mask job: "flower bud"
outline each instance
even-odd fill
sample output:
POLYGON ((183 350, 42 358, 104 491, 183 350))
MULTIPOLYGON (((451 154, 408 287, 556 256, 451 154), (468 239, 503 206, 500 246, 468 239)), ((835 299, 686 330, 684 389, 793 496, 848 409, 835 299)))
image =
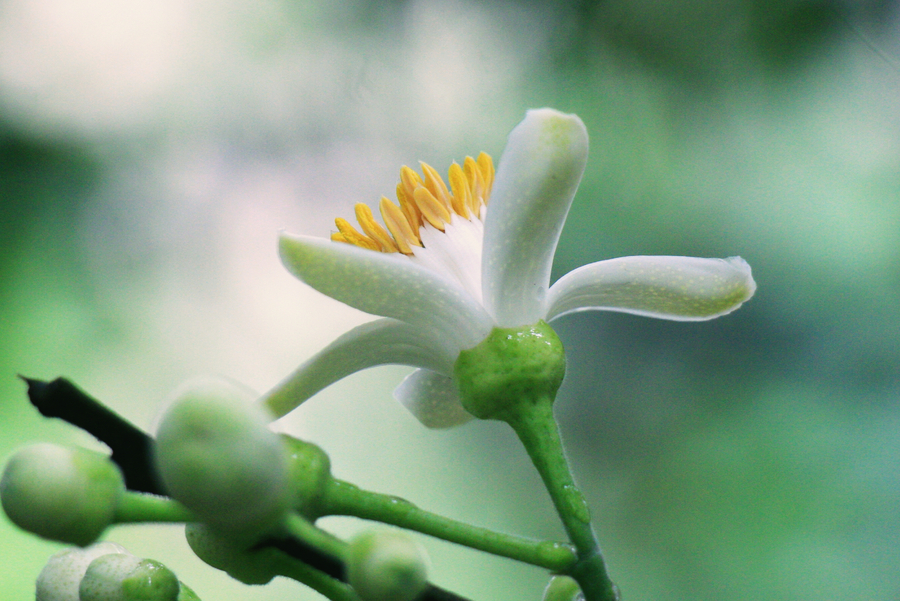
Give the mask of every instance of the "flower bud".
POLYGON ((507 421, 521 410, 520 403, 533 403, 542 399, 553 400, 565 374, 566 360, 561 341, 551 327, 542 320, 531 326, 512 328, 494 328, 487 338, 475 347, 461 352, 454 366, 454 379, 460 393, 460 399, 465 409, 479 419, 495 419, 507 421))
POLYGON ((79 585, 85 573, 92 561, 99 557, 109 554, 128 554, 124 547, 111 542, 100 542, 85 548, 70 548, 59 552, 51 557, 38 576, 36 583, 36 601, 79 601, 79 585))
POLYGON ((283 434, 281 438, 287 450, 289 471, 288 470, 289 484, 293 491, 293 508, 308 519, 313 520, 321 516, 320 509, 321 501, 328 485, 332 480, 329 456, 317 445, 283 434))
POLYGON ((27 531, 48 539, 83 546, 94 542, 114 520, 116 508, 125 490, 124 480, 117 466, 104 454, 80 448, 67 448, 47 443, 41 443, 21 449, 9 461, 0 480, 0 498, 4 510, 12 522, 27 531))
POLYGON ((174 573, 159 562, 148 559, 142 559, 129 554, 108 554, 97 558, 91 562, 79 586, 79 601, 177 601, 179 594, 179 582, 174 573))
POLYGON ((245 393, 233 385, 215 380, 201 380, 186 386, 164 413, 158 427, 155 461, 166 491, 191 510, 203 521, 236 537, 257 538, 279 522, 290 507, 291 493, 287 483, 287 457, 281 439, 268 428, 269 416, 245 393))
POLYGON ((370 531, 358 535, 350 542, 347 558, 347 573, 348 581, 363 601, 414 601, 427 587, 427 556, 423 548, 414 540, 401 532, 385 531, 370 531))
POLYGON ((545 589, 543 597, 543 601, 584 601, 584 596, 577 582, 572 578, 568 576, 553 576, 545 589))
POLYGON ((189 587, 182 582, 179 581, 179 593, 176 601, 201 601, 195 592, 189 587))
POLYGON ((278 575, 276 568, 278 562, 274 561, 270 549, 247 549, 221 533, 204 524, 190 523, 185 526, 185 536, 190 547, 199 558, 210 566, 223 571, 244 584, 255 585, 266 584, 278 575))

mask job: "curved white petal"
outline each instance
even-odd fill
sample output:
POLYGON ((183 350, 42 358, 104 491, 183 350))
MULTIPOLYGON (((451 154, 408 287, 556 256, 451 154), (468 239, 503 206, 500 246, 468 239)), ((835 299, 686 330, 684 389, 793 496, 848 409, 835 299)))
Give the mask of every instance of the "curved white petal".
POLYGON ((714 318, 733 311, 752 296, 756 288, 749 265, 741 258, 714 259, 668 256, 634 256, 601 261, 578 268, 559 279, 551 288, 547 296, 546 320, 571 312, 582 310, 609 310, 679 321, 700 321, 714 318))
POLYGON ((501 157, 486 216, 482 268, 482 283, 485 306, 502 327, 511 327, 535 322, 542 317, 541 311, 549 282, 552 260, 565 219, 584 170, 588 151, 588 140, 585 126, 577 116, 564 114, 551 109, 528 110, 525 118, 510 134, 507 146, 501 157))
POLYGON ((478 344, 494 325, 483 307, 457 284, 417 264, 400 254, 389 254, 363 249, 352 245, 319 238, 281 234, 279 244, 281 259, 290 272, 315 289, 337 300, 368 313, 397 319, 426 330, 439 333, 439 337, 458 351, 478 344))
POLYGON ((301 365, 274 388, 259 400, 278 417, 285 415, 325 387, 355 372, 378 365, 397 364, 423 367, 451 374, 456 355, 431 336, 408 324, 391 319, 380 319, 359 326, 337 338, 334 342, 301 365))
POLYGON ((474 418, 462 406, 454 383, 450 377, 427 369, 418 369, 404 379, 394 392, 395 398, 402 404, 425 426, 431 428, 450 428, 467 422, 474 418))

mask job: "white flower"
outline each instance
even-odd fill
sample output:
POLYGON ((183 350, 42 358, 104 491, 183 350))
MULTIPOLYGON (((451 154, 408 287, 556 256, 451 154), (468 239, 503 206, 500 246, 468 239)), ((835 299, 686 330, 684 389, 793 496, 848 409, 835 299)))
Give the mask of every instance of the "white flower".
POLYGON ((490 158, 483 154, 449 170, 450 190, 432 168, 423 164, 424 179, 404 167, 398 187, 399 208, 383 197, 380 210, 390 233, 376 223, 366 206, 357 204, 357 216, 364 233, 357 232, 345 220, 336 220, 340 233, 328 239, 282 234, 279 249, 285 266, 301 280, 321 292, 362 311, 384 317, 349 331, 302 365, 262 400, 278 415, 284 415, 323 388, 356 371, 382 364, 401 364, 419 367, 395 390, 395 396, 427 427, 450 427, 472 419, 461 405, 451 374, 460 351, 477 346, 494 328, 523 326, 582 310, 610 310, 680 321, 708 320, 731 312, 752 296, 756 286, 749 266, 742 258, 714 259, 666 256, 633 256, 597 262, 575 269, 550 286, 551 264, 563 224, 584 170, 588 151, 587 133, 580 118, 550 109, 529 110, 524 120, 511 132, 495 178, 490 158))

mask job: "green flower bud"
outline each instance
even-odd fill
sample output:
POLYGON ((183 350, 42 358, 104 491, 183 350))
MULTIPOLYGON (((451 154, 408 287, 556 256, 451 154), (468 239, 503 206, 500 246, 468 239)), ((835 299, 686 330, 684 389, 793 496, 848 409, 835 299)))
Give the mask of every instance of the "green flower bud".
POLYGON ((114 520, 116 508, 125 490, 124 480, 117 466, 104 454, 80 448, 67 448, 47 443, 41 443, 21 449, 9 461, 0 480, 0 498, 4 510, 12 522, 27 531, 48 539, 83 546, 94 542, 114 520))
POLYGON ((185 387, 165 412, 158 428, 155 461, 166 491, 174 498, 190 509, 203 521, 236 537, 255 539, 280 522, 291 505, 291 492, 287 484, 287 454, 280 438, 268 428, 269 416, 245 393, 233 385, 214 380, 202 380, 185 387))
POLYGON ((578 584, 574 579, 568 576, 553 576, 545 589, 543 597, 543 601, 584 601, 584 597, 578 584))
POLYGON ((427 556, 422 546, 404 533, 391 531, 368 531, 357 536, 350 541, 347 559, 347 573, 348 581, 363 601, 414 601, 427 587, 427 556))
POLYGON ((321 516, 320 509, 321 500, 332 478, 330 470, 330 460, 327 454, 317 445, 294 438, 283 433, 281 436, 288 453, 289 469, 289 481, 293 491, 293 508, 308 519, 313 520, 321 516))
POLYGON ((279 574, 277 570, 278 561, 273 556, 274 552, 271 548, 249 549, 204 524, 190 523, 185 526, 185 536, 190 547, 199 558, 210 566, 223 571, 244 584, 255 585, 266 584, 279 574))
POLYGON ((177 601, 179 593, 179 583, 174 573, 159 562, 148 559, 141 559, 129 554, 109 554, 96 558, 89 566, 79 586, 79 601, 177 601))
POLYGON ((518 328, 494 328, 487 338, 475 347, 461 352, 454 366, 454 376, 463 406, 469 413, 481 419, 494 419, 507 421, 521 410, 520 403, 534 403, 543 399, 554 399, 565 374, 565 356, 561 341, 549 325, 542 320, 535 325, 518 328))
POLYGON ((79 601, 79 585, 88 567, 96 558, 109 554, 122 554, 129 555, 123 546, 110 542, 100 542, 85 548, 69 548, 59 552, 51 557, 38 576, 36 583, 36 601, 79 601))
POLYGON ((195 592, 182 582, 179 581, 179 593, 176 601, 201 601, 195 592))

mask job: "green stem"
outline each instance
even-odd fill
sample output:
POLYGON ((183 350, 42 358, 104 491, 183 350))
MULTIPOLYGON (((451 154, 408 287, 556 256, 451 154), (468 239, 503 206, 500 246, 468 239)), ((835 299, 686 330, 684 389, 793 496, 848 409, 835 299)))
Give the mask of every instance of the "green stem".
POLYGON ((501 533, 474 526, 426 511, 403 499, 360 489, 354 485, 334 479, 325 493, 322 506, 325 514, 336 515, 347 515, 365 519, 378 521, 425 534, 472 548, 538 566, 556 572, 565 572, 573 567, 577 559, 570 545, 551 541, 538 541, 501 533))
POLYGON ((119 501, 115 515, 115 522, 120 524, 129 523, 160 522, 192 522, 198 520, 189 510, 179 503, 169 498, 126 491, 119 501))
MULTIPOLYGON (((349 544, 320 529, 303 517, 292 512, 285 519, 282 526, 286 535, 300 540, 337 559, 343 564, 346 560, 349 544)), ((310 567, 296 560, 292 560, 295 569, 301 571, 288 573, 279 567, 279 573, 296 579, 314 588, 334 601, 358 601, 358 597, 353 589, 334 578, 310 567), (308 582, 302 578, 313 578, 308 582)), ((451 592, 429 584, 418 600, 423 601, 469 601, 451 592)))
POLYGON ((510 411, 503 418, 515 431, 539 473, 568 534, 578 553, 578 560, 575 565, 565 572, 579 583, 586 601, 616 601, 618 597, 615 587, 609 577, 590 520, 590 513, 583 495, 574 483, 566 458, 552 408, 553 397, 539 397, 535 402, 519 404, 519 411, 510 411))
POLYGON ((289 512, 281 525, 289 535, 304 541, 323 552, 336 558, 343 562, 346 558, 347 550, 347 544, 343 541, 325 531, 320 529, 306 519, 293 512, 289 512))
POLYGON ((333 578, 311 567, 300 561, 284 556, 277 565, 278 574, 292 579, 311 588, 332 601, 359 601, 359 597, 349 585, 333 578))

